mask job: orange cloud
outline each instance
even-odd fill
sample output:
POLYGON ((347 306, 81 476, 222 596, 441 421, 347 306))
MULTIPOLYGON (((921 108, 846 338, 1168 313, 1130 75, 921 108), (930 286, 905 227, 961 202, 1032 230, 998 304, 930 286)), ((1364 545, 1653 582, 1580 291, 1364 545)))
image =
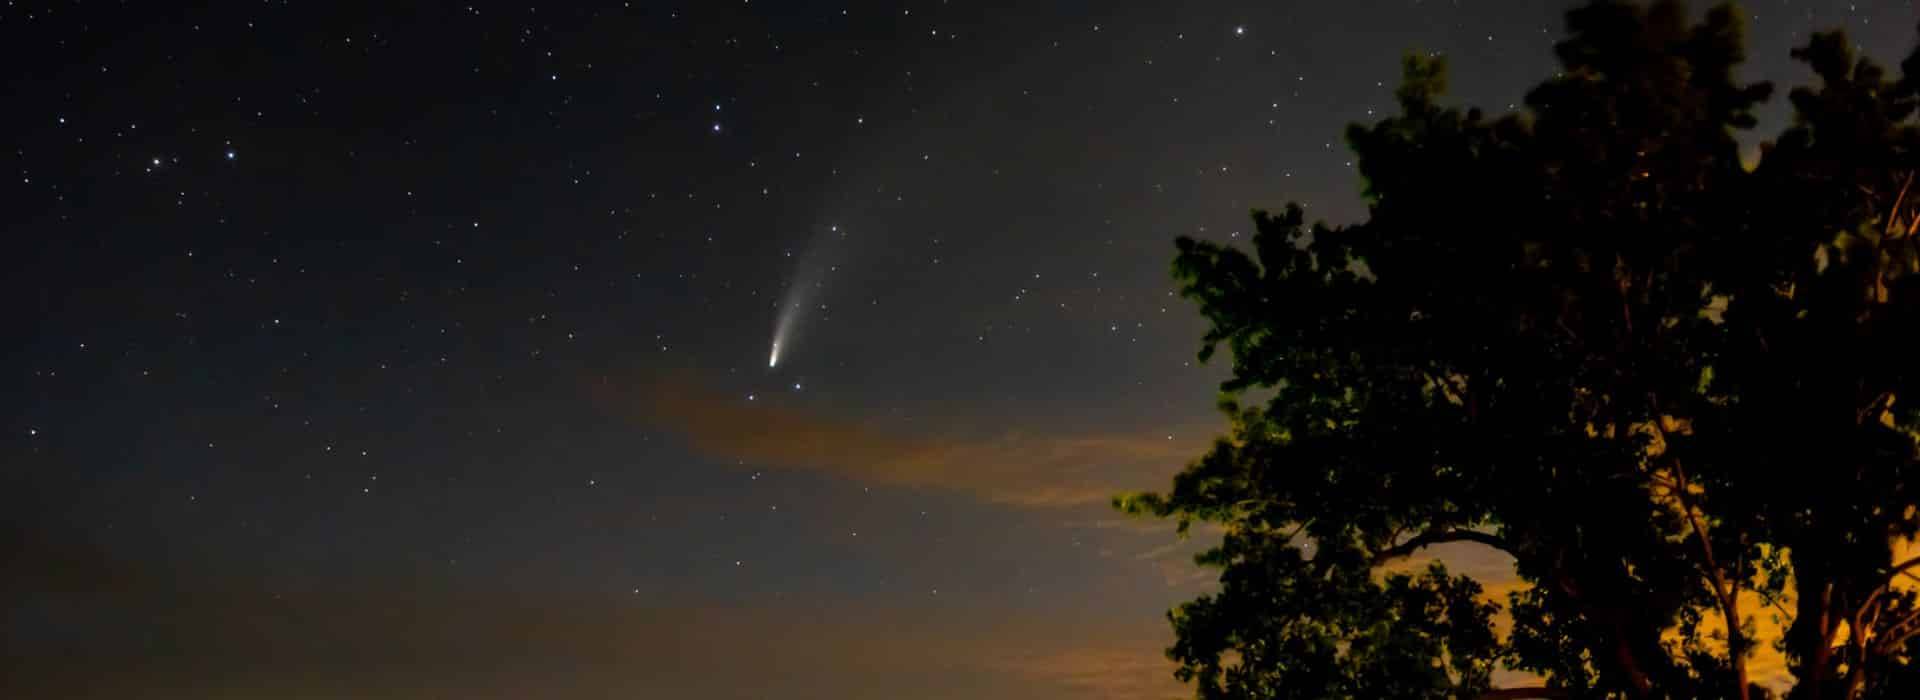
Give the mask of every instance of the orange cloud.
POLYGON ((1009 431, 980 436, 980 431, 935 435, 912 434, 901 429, 875 427, 874 423, 811 412, 784 396, 757 401, 715 396, 682 382, 662 381, 629 388, 606 382, 596 388, 602 400, 680 438, 696 452, 711 458, 766 468, 809 469, 864 483, 948 489, 974 494, 993 502, 1032 507, 1074 506, 1106 502, 1116 491, 1161 484, 1202 451, 1214 428, 1178 430, 1189 439, 1169 439, 1167 433, 1055 435, 1009 431))

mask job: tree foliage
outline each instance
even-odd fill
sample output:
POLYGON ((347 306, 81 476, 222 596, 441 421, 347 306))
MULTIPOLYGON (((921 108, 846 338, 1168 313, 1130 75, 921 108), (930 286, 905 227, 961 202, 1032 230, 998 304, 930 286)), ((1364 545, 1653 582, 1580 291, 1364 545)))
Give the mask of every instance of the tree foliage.
POLYGON ((1210 324, 1199 357, 1228 349, 1233 369, 1220 398, 1231 430, 1175 478, 1170 492, 1117 497, 1122 510, 1220 526, 1225 536, 1199 562, 1220 569, 1220 588, 1169 613, 1178 641, 1168 652, 1200 698, 1517 697, 1527 693, 1491 688, 1496 668, 1536 674, 1541 697, 1747 697, 1763 695, 1746 668, 1759 645, 1777 645, 1791 662, 1794 698, 1913 697, 1920 687, 1909 641, 1920 631, 1920 608, 1899 583, 1914 563, 1893 561, 1897 546, 1920 530, 1916 436, 1920 436, 1920 210, 1917 52, 1891 77, 1836 33, 1820 34, 1794 53, 1819 79, 1790 93, 1796 121, 1756 155, 1743 159, 1739 138, 1772 88, 1736 79, 1744 50, 1738 13, 1722 5, 1695 22, 1678 2, 1594 2, 1569 13, 1558 73, 1529 92, 1523 113, 1496 117, 1443 105, 1444 65, 1438 58, 1408 58, 1396 116, 1348 129, 1369 210, 1363 223, 1311 226, 1299 206, 1258 213, 1250 250, 1180 238, 1173 272, 1210 324), (1460 541, 1511 556, 1521 587, 1499 602, 1437 562, 1419 573, 1386 573, 1429 546, 1460 541), (1765 615, 1784 617, 1785 634, 1766 634, 1765 615))

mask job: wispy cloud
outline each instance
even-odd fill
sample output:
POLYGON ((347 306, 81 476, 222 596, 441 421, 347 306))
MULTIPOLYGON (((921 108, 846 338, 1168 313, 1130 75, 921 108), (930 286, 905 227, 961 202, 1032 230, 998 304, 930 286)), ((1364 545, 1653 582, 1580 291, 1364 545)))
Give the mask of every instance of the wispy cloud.
POLYGON ((883 428, 860 418, 816 412, 799 403, 717 396, 686 383, 662 380, 623 386, 609 380, 596 387, 601 400, 683 440, 692 450, 713 459, 765 468, 809 469, 865 483, 949 489, 974 494, 993 502, 1032 507, 1054 507, 1104 503, 1117 491, 1163 484, 1189 460, 1203 452, 1208 428, 1143 433, 1065 434, 957 426, 942 434, 914 434, 897 425, 883 428), (1186 435, 1186 439, 1168 439, 1168 432, 1186 435))

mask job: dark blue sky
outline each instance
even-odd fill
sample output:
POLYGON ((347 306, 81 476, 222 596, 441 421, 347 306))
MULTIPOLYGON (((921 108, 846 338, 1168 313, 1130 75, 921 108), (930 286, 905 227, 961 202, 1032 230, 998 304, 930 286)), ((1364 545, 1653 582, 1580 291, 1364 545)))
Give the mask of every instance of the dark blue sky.
MULTIPOLYGON (((5 260, 19 328, 6 348, 0 496, 9 556, 3 694, 9 697, 555 697, 1118 698, 1167 696, 1165 607, 1206 589, 1165 526, 1122 521, 1104 502, 1116 490, 1159 487, 1221 427, 1211 408, 1217 370, 1192 363, 1203 327, 1166 277, 1175 235, 1229 239, 1250 230, 1247 210, 1297 200, 1332 222, 1362 214, 1342 127, 1386 114, 1405 51, 1445 52, 1457 102, 1503 111, 1550 71, 1564 3, 1479 0, 1135 3, 765 2, 395 6, 344 3, 12 4, 0 10, 6 72, 5 260), (778 368, 765 367, 777 311, 803 269, 819 270, 778 368)), ((1845 27, 1870 55, 1895 64, 1914 40, 1910 2, 1751 2, 1750 77, 1797 85, 1808 76, 1786 56, 1814 28, 1845 27)), ((1782 126, 1785 104, 1776 98, 1762 133, 1782 126)))

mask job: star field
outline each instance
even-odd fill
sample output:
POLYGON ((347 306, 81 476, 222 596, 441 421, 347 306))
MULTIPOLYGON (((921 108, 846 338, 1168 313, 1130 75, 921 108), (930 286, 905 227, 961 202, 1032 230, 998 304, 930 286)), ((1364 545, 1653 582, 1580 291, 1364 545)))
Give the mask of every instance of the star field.
MULTIPOLYGON (((0 519, 8 548, 4 697, 518 697, 1159 698, 1171 695, 1164 609, 1207 588, 1168 526, 1123 520, 1106 505, 1114 491, 1160 487, 1222 427, 1211 405, 1220 370, 1193 360, 1204 327, 1166 275, 1177 234, 1231 240, 1251 234, 1247 210, 1298 200, 1317 218, 1349 222, 1364 213, 1341 128, 1391 111, 1402 54, 1445 53, 1455 102, 1505 108, 1550 70, 1564 3, 1452 0, 1164 3, 760 2, 381 5, 281 2, 184 7, 72 2, 0 6, 7 75, 4 240, 17 329, 3 356, 9 409, 0 417, 0 519)), ((1786 53, 1814 29, 1844 26, 1870 56, 1900 57, 1914 38, 1909 2, 1750 2, 1750 76, 1792 83, 1805 78, 1786 53)))

